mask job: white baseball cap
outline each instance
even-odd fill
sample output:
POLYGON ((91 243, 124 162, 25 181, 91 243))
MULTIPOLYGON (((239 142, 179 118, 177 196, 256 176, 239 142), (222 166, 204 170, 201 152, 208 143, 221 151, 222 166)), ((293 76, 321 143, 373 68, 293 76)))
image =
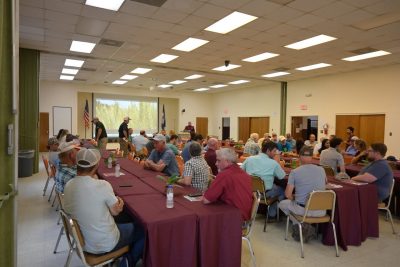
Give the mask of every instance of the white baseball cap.
POLYGON ((99 150, 95 149, 90 149, 82 148, 77 154, 76 158, 77 162, 77 165, 84 168, 88 168, 96 165, 99 161, 101 157, 99 150))
POLYGON ((128 116, 126 116, 125 118, 124 116, 124 121, 128 121, 132 119, 128 116))
POLYGON ((160 134, 156 134, 153 139, 155 141, 162 141, 166 142, 166 137, 164 135, 160 134))

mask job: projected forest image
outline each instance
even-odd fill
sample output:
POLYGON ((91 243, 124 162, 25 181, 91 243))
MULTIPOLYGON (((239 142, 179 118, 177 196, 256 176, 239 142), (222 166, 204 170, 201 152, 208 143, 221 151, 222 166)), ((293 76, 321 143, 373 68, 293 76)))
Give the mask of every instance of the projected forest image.
POLYGON ((117 135, 119 126, 122 123, 125 116, 129 116, 131 119, 128 126, 129 128, 133 128, 134 134, 138 134, 140 130, 145 130, 147 134, 157 132, 157 103, 155 102, 136 101, 101 99, 96 99, 95 112, 96 116, 102 121, 109 135, 117 135))

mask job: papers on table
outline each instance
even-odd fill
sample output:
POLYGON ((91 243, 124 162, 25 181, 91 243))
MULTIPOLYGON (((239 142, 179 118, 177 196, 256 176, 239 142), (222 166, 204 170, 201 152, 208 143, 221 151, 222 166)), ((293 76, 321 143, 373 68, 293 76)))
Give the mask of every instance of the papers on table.
POLYGON ((185 195, 184 198, 186 198, 188 200, 193 202, 194 201, 201 201, 202 197, 202 196, 191 197, 187 195, 185 195))
POLYGON ((366 185, 369 183, 355 181, 350 179, 350 180, 345 181, 345 182, 356 185, 366 185))
POLYGON ((326 189, 334 189, 341 188, 344 186, 337 184, 329 183, 326 185, 326 189))
MULTIPOLYGON (((107 173, 102 174, 106 177, 116 177, 115 174, 115 172, 110 172, 108 173, 107 173)), ((121 172, 120 171, 120 176, 125 175, 125 173, 121 172)))

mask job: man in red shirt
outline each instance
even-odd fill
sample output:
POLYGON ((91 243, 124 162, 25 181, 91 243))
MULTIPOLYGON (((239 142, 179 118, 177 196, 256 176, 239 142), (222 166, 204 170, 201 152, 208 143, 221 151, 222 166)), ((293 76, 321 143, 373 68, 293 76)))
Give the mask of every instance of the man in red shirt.
POLYGON ((207 152, 206 152, 204 157, 214 176, 218 174, 218 169, 216 165, 216 151, 218 148, 218 140, 214 138, 210 138, 207 143, 207 152))
POLYGON ((219 172, 215 180, 210 187, 205 193, 203 199, 203 204, 208 204, 220 200, 241 210, 243 220, 247 221, 250 219, 253 199, 252 192, 252 184, 251 177, 236 164, 237 160, 237 156, 234 150, 230 148, 223 148, 216 151, 217 157, 216 164, 219 170, 219 172))

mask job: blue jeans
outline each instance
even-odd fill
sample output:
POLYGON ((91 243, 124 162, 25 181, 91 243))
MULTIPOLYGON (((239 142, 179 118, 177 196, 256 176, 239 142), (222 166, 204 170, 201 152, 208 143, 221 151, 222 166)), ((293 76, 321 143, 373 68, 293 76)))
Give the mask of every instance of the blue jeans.
MULTIPOLYGON (((273 183, 273 187, 268 191, 266 191, 266 197, 278 197, 279 201, 283 200, 284 198, 284 189, 281 187, 274 184, 273 183)), ((269 217, 275 217, 277 213, 277 202, 273 203, 275 204, 270 205, 269 212, 269 217)))
POLYGON ((127 245, 130 245, 130 250, 127 256, 131 265, 134 266, 141 257, 143 252, 144 244, 144 231, 138 226, 136 226, 132 223, 125 223, 121 224, 116 224, 120 232, 120 236, 119 240, 117 244, 112 251, 117 250, 127 245))

